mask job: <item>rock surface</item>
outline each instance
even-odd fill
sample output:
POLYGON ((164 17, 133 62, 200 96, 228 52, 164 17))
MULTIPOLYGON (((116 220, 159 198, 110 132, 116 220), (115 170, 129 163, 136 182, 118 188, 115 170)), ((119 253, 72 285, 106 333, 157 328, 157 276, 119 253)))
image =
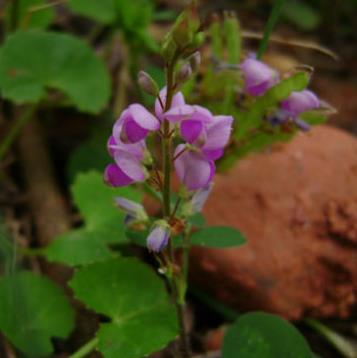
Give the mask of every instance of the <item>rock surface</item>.
POLYGON ((248 241, 244 247, 227 249, 196 248, 192 250, 190 279, 194 284, 208 292, 224 303, 240 310, 266 310, 294 320, 304 316, 323 317, 337 316, 345 317, 356 302, 357 290, 357 140, 343 131, 326 126, 321 126, 306 134, 300 134, 290 143, 273 147, 270 152, 252 155, 238 163, 228 174, 217 176, 214 189, 204 211, 208 224, 223 224, 238 228, 245 234, 248 241))

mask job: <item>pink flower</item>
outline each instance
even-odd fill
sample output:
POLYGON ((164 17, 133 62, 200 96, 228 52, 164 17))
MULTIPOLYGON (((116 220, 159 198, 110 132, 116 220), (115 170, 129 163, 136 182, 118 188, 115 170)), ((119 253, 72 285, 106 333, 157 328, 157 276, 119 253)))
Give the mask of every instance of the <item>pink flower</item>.
POLYGON ((154 252, 159 252, 163 250, 167 246, 170 234, 170 228, 166 222, 162 220, 160 220, 155 223, 153 228, 148 237, 147 238, 147 245, 148 249, 154 252))
POLYGON ((185 105, 184 95, 180 92, 177 93, 173 96, 171 106, 169 110, 165 114, 163 111, 165 107, 166 103, 166 93, 167 91, 165 86, 160 92, 159 96, 161 100, 161 103, 158 98, 157 100, 156 98, 155 105, 155 113, 157 117, 161 120, 163 120, 163 118, 170 120, 166 115, 170 110, 176 107, 180 107, 185 105))
POLYGON ((244 79, 245 83, 244 88, 245 92, 252 96, 259 96, 263 94, 270 88, 277 83, 278 79, 278 73, 267 65, 260 61, 253 58, 247 58, 240 66, 244 79))
POLYGON ((160 127, 160 121, 141 105, 139 104, 131 104, 127 109, 123 111, 120 117, 117 121, 118 125, 120 125, 120 133, 114 133, 115 138, 117 139, 119 134, 120 140, 125 143, 135 143, 144 139, 145 139, 149 132, 158 130, 160 127))
POLYGON ((290 96, 281 102, 281 108, 285 111, 292 116, 296 117, 302 113, 310 110, 320 108, 320 102, 316 95, 312 91, 308 90, 304 90, 299 92, 292 92, 290 96))

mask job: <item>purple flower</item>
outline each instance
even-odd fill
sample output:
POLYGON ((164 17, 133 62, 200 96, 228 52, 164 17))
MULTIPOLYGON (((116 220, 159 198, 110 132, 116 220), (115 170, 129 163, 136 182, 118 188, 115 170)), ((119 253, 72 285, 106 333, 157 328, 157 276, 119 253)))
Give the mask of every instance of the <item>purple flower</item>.
MULTIPOLYGON (((157 131, 160 127, 160 121, 148 111, 142 105, 138 104, 131 104, 127 109, 123 111, 120 117, 117 122, 121 129, 119 135, 120 140, 124 143, 135 143, 140 141, 144 139, 150 131, 157 131)), ((114 134, 115 138, 118 139, 117 134, 114 134)))
POLYGON ((202 211, 202 209, 206 202, 212 189, 213 185, 214 184, 210 183, 209 184, 197 191, 193 196, 191 200, 191 215, 202 211))
POLYGON ((158 252, 162 251, 167 246, 170 234, 170 228, 168 224, 163 220, 159 220, 155 222, 154 226, 149 235, 147 238, 147 246, 149 250, 157 253, 158 252))
POLYGON ((244 89, 249 95, 254 96, 259 96, 263 94, 270 88, 278 81, 278 73, 267 65, 260 61, 253 58, 246 58, 243 62, 240 67, 245 81, 244 89))
MULTIPOLYGON (((166 102, 166 93, 167 91, 165 86, 160 92, 159 96, 161 100, 161 104, 159 100, 160 99, 156 99, 155 104, 155 112, 157 117, 161 120, 165 118, 170 119, 166 117, 167 112, 166 114, 165 112, 165 116, 163 111, 162 104, 165 108, 166 102)), ((172 109, 176 107, 183 106, 185 105, 185 102, 183 94, 180 91, 173 96, 171 106, 169 110, 169 111, 172 109)))
POLYGON ((144 141, 142 141, 132 144, 124 144, 118 135, 121 131, 122 125, 121 123, 116 123, 113 130, 113 135, 109 138, 107 146, 109 154, 114 158, 116 164, 109 164, 106 168, 104 174, 104 180, 108 185, 116 187, 128 185, 132 183, 145 180, 147 175, 146 170, 142 162, 146 148, 144 141))
POLYGON ((292 92, 290 96, 281 102, 281 108, 287 112, 287 113, 293 117, 296 117, 302 113, 310 110, 320 108, 320 102, 316 95, 312 91, 308 90, 304 90, 299 92, 292 92))
POLYGON ((143 205, 122 197, 116 197, 114 200, 118 207, 121 209, 127 214, 134 220, 142 221, 146 221, 148 218, 148 216, 143 206, 143 205))
MULTIPOLYGON (((185 152, 178 156, 174 163, 176 173, 180 181, 186 186, 188 190, 196 190, 204 187, 208 185, 212 179, 215 173, 215 166, 213 160, 207 160, 203 154, 199 152, 193 150, 189 150, 185 152)), ((184 144, 179 144, 175 151, 175 155, 177 155, 186 148, 184 144)))

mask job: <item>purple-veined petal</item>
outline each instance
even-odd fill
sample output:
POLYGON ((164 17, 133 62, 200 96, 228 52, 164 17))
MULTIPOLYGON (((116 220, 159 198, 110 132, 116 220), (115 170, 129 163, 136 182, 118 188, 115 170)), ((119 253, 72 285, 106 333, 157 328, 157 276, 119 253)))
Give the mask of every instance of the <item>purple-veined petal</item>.
MULTIPOLYGON (((214 162, 206 160, 200 153, 189 151, 181 154, 174 162, 176 173, 180 181, 186 186, 188 190, 196 190, 201 188, 205 186, 212 180, 215 170, 214 162)), ((176 155, 183 150, 185 146, 182 144, 178 145, 175 151, 175 155, 176 155)))
MULTIPOLYGON (((159 96, 161 100, 161 102, 157 99, 156 98, 155 105, 155 112, 157 117, 162 121, 163 117, 164 108, 162 108, 161 103, 162 103, 165 108, 166 102, 166 93, 167 91, 165 86, 160 92, 159 96)), ((185 104, 184 96, 181 92, 177 92, 173 97, 170 109, 176 107, 181 106, 185 104)))
POLYGON ((232 116, 227 116, 221 115, 219 116, 215 116, 213 121, 207 128, 207 137, 206 142, 203 149, 209 150, 222 148, 228 143, 230 136, 232 128, 233 118, 232 116))
POLYGON ((213 183, 209 183, 208 185, 202 188, 196 192, 193 196, 191 200, 192 212, 192 214, 203 211, 202 210, 202 209, 206 202, 213 187, 213 183))
POLYGON ((149 250, 155 252, 159 252, 161 251, 167 246, 170 233, 170 230, 168 226, 160 225, 156 225, 150 233, 148 237, 147 238, 147 246, 149 250))
POLYGON ((110 164, 105 168, 104 175, 104 179, 105 183, 111 186, 116 187, 126 186, 134 182, 131 178, 126 175, 116 164, 110 164))
POLYGON ((297 116, 303 112, 318 108, 320 107, 320 102, 316 95, 312 91, 308 90, 304 90, 299 92, 292 92, 288 98, 281 102, 281 108, 289 113, 293 116, 297 116))
POLYGON ((198 105, 193 105, 194 111, 190 117, 190 119, 194 120, 198 120, 203 122, 204 124, 208 124, 212 122, 214 118, 211 112, 207 109, 203 107, 198 105))
POLYGON ((139 160, 131 153, 121 150, 117 150, 115 154, 114 158, 117 165, 121 170, 124 173, 135 182, 141 181, 145 181, 145 171, 143 166, 139 160))
POLYGON ((191 144, 195 142, 199 137, 204 128, 202 121, 197 120, 193 120, 187 119, 189 120, 184 120, 181 122, 180 129, 181 137, 187 142, 191 144))

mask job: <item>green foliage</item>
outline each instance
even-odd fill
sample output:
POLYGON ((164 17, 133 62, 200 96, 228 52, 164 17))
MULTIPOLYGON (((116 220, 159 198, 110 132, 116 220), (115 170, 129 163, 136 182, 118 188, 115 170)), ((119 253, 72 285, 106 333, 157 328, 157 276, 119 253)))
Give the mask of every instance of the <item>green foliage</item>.
POLYGON ((218 226, 212 226, 210 227, 206 227, 194 232, 193 233, 190 238, 190 244, 194 246, 200 246, 222 248, 226 248, 235 246, 239 246, 243 245, 246 241, 243 235, 239 231, 235 229, 230 227, 218 226))
POLYGON ((223 343, 222 358, 234 358, 238 357, 251 358, 275 358, 279 357, 290 358, 313 358, 314 356, 303 336, 297 330, 297 329, 286 321, 274 315, 260 312, 255 312, 242 315, 236 321, 226 332, 223 343))
POLYGON ((31 103, 36 103, 46 98, 46 89, 60 90, 65 94, 73 105, 82 111, 96 113, 102 109, 108 101, 110 93, 110 81, 104 64, 84 42, 72 36, 53 32, 31 31, 19 31, 7 38, 1 50, 0 65, 0 87, 2 96, 18 104, 31 103))
POLYGON ((270 36, 279 18, 285 2, 285 0, 274 0, 274 4, 265 28, 263 38, 260 44, 257 54, 257 58, 260 59, 265 51, 267 47, 270 36))
MULTIPOLYGON (((48 7, 34 11, 36 7, 44 5, 48 2, 44 0, 17 0, 16 22, 17 27, 25 29, 43 29, 48 27, 52 22, 54 20, 55 14, 53 7, 48 7)), ((12 6, 14 6, 15 1, 10 1, 5 10, 5 25, 8 30, 11 28, 12 6)))
POLYGON ((306 31, 310 31, 316 29, 320 23, 320 16, 318 12, 305 1, 301 1, 295 0, 297 1, 290 1, 288 6, 284 7, 283 12, 284 17, 289 21, 297 26, 301 29, 306 31))
POLYGON ((68 3, 69 8, 75 13, 91 18, 97 21, 105 24, 109 24, 114 22, 116 18, 115 0, 100 0, 102 1, 94 0, 69 0, 68 3))
POLYGON ((78 265, 82 265, 106 259, 114 255, 108 248, 108 243, 122 243, 126 242, 124 230, 124 213, 114 206, 114 196, 122 196, 135 201, 140 201, 140 195, 136 190, 130 187, 120 188, 113 189, 105 185, 101 174, 96 172, 89 172, 78 176, 72 187, 72 193, 74 202, 82 214, 85 224, 83 228, 73 230, 56 238, 45 250, 45 254, 48 260, 61 262, 73 266, 78 265))
POLYGON ((93 264, 77 271, 70 283, 76 297, 82 301, 91 309, 110 318, 111 322, 102 324, 97 334, 98 340, 98 348, 105 358, 140 358, 161 349, 168 343, 175 338, 178 333, 176 317, 174 308, 169 302, 163 281, 147 266, 135 259, 125 259, 121 258, 93 264))
POLYGON ((39 276, 30 272, 21 272, 15 275, 5 277, 0 280, 0 328, 4 334, 17 348, 31 357, 37 358, 50 355, 53 350, 51 342, 51 337, 66 338, 71 331, 74 325, 74 315, 70 305, 62 290, 47 278, 39 276))

